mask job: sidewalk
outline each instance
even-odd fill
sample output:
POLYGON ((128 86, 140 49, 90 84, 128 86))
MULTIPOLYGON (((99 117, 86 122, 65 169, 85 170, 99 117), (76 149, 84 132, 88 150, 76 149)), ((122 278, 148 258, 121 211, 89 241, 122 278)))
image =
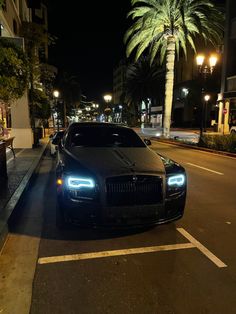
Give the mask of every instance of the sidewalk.
MULTIPOLYGON (((197 144, 199 140, 199 129, 191 129, 171 128, 170 131, 170 139, 177 139, 182 141, 183 142, 193 144, 197 144)), ((144 136, 160 138, 162 134, 162 130, 161 126, 156 128, 133 128, 139 135, 144 136)), ((210 129, 207 129, 206 135, 207 134, 219 134, 221 133, 214 132, 210 129)))
POLYGON ((41 140, 40 147, 32 149, 28 149, 16 150, 16 158, 14 159, 10 152, 7 152, 7 163, 8 179, 5 183, 1 183, 0 192, 0 249, 1 249, 8 231, 8 220, 17 205, 23 194, 26 190, 37 168, 45 150, 48 142, 48 138, 41 140))

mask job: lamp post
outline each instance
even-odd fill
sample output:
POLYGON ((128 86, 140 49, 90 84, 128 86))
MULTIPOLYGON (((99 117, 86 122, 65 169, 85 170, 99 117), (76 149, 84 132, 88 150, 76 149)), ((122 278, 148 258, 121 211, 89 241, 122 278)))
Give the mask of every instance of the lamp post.
MULTIPOLYGON (((109 103, 111 102, 112 98, 113 97, 109 94, 107 94, 103 96, 104 99, 107 105, 107 109, 106 107, 104 111, 106 112, 106 113, 107 118, 105 119, 108 120, 108 116, 111 110, 109 107, 109 103)), ((107 122, 109 121, 105 121, 107 122)))
MULTIPOLYGON (((204 131, 205 133, 206 131, 206 126, 207 116, 207 112, 208 102, 210 98, 210 95, 206 94, 204 97, 205 104, 204 109, 204 129, 203 127, 204 131)), ((202 120, 203 122, 203 119, 202 120)))
POLYGON ((57 105, 58 99, 60 94, 58 90, 55 90, 54 89, 53 94, 55 100, 55 104, 54 106, 56 107, 57 117, 57 130, 59 133, 59 118, 58 103, 57 105))
MULTIPOLYGON (((211 55, 208 59, 204 54, 200 54, 196 56, 196 61, 198 68, 199 73, 203 78, 204 83, 200 85, 202 85, 201 91, 202 93, 202 96, 204 92, 205 93, 206 89, 206 81, 209 75, 213 75, 212 74, 217 63, 218 59, 216 55, 211 55)), ((210 98, 210 96, 209 95, 205 95, 204 98, 204 104, 202 100, 202 104, 201 113, 200 134, 200 139, 202 138, 203 132, 203 128, 205 133, 206 129, 207 111, 207 104, 210 98)))
POLYGON ((121 105, 119 105, 119 111, 120 109, 119 116, 119 123, 122 123, 122 114, 123 106, 121 105))
POLYGON ((92 104, 93 114, 93 119, 95 119, 96 121, 98 114, 98 112, 99 104, 95 103, 92 104))

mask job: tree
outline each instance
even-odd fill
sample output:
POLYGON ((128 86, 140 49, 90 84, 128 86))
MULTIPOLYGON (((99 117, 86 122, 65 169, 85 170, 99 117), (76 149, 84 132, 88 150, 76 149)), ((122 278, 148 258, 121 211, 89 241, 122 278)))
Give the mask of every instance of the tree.
POLYGON ((58 87, 62 94, 62 96, 64 103, 64 115, 65 113, 69 116, 73 116, 80 105, 81 93, 81 89, 79 79, 77 76, 71 74, 66 72, 62 72, 58 77, 58 87))
POLYGON ((28 64, 26 56, 21 48, 15 45, 12 41, 1 39, 0 42, 0 101, 7 103, 22 97, 26 89, 28 81, 28 64))
POLYGON ((173 96, 174 74, 175 57, 179 55, 180 48, 182 48, 186 57, 188 44, 196 52, 195 41, 198 36, 216 46, 220 42, 223 28, 223 15, 221 11, 215 7, 211 1, 205 0, 130 0, 133 8, 128 14, 134 22, 125 34, 124 40, 127 45, 127 56, 130 56, 133 51, 136 50, 136 61, 148 49, 151 64, 159 54, 161 63, 165 60, 166 64, 165 91, 165 100, 164 123, 163 136, 169 137, 173 96))
POLYGON ((142 103, 146 104, 145 105, 146 117, 145 121, 146 123, 150 122, 150 115, 149 110, 150 100, 157 98, 157 92, 161 90, 159 80, 161 72, 161 68, 153 64, 151 66, 149 59, 145 57, 142 57, 136 62, 128 66, 127 70, 127 74, 125 88, 125 101, 130 107, 134 107, 137 116, 138 110, 142 103), (159 90, 157 87, 159 84, 159 90))
POLYGON ((41 121, 45 127, 47 124, 47 120, 50 115, 50 90, 52 94, 52 89, 53 81, 55 77, 55 71, 48 65, 42 62, 42 60, 45 61, 45 47, 55 39, 49 36, 47 32, 42 25, 36 23, 23 21, 21 28, 21 35, 25 40, 25 48, 26 52, 29 62, 29 100, 30 106, 31 126, 33 130, 34 134, 34 146, 37 146, 38 142, 38 138, 36 134, 36 119, 42 120, 41 121))

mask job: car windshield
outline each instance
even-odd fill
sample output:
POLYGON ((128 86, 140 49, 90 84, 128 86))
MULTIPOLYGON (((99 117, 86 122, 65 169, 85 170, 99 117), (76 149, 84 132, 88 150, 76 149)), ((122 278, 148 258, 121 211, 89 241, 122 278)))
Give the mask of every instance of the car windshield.
POLYGON ((68 147, 110 147, 146 147, 142 140, 139 137, 132 129, 117 127, 105 127, 97 126, 99 127, 89 126, 84 126, 80 127, 76 127, 71 130, 68 134, 66 145, 68 147))

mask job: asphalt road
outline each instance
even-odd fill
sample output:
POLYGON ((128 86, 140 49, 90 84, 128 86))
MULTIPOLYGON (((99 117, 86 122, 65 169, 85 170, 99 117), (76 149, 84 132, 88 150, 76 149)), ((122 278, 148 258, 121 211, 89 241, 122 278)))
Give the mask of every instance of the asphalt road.
POLYGON ((30 214, 23 214, 43 210, 43 226, 34 279, 30 314, 89 313, 120 313, 197 314, 201 313, 228 314, 236 313, 236 252, 235 248, 236 230, 236 159, 153 142, 152 149, 179 162, 186 168, 188 177, 188 192, 185 216, 177 222, 149 229, 129 232, 108 232, 96 230, 79 229, 75 227, 61 232, 55 228, 55 207, 54 170, 55 162, 48 157, 43 160, 42 167, 29 196, 22 206, 22 213, 13 224, 11 232, 24 234, 28 237, 38 237, 38 229, 33 218, 29 227, 24 227, 22 218, 30 214), (73 256, 79 254, 77 260, 40 264, 41 258, 58 256, 62 258, 66 256, 73 256), (108 251, 105 257, 100 257, 99 252, 108 251), (153 252, 145 252, 147 247, 154 247, 153 252), (112 255, 113 250, 120 250, 117 256, 112 255), (131 255, 133 248, 137 249, 131 255), (94 253, 85 256, 84 253, 94 253))

